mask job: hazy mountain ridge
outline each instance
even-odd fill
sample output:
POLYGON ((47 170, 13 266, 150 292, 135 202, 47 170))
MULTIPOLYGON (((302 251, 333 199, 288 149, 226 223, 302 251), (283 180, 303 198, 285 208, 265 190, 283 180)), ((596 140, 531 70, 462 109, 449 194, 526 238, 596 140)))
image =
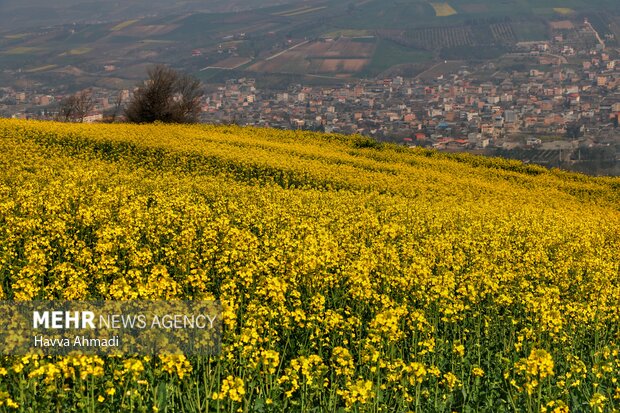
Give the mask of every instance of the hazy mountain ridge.
POLYGON ((46 26, 52 26, 73 23, 80 23, 105 22, 147 16, 198 12, 217 13, 248 10, 282 4, 295 3, 299 0, 234 0, 230 1, 218 0, 201 0, 178 1, 173 2, 161 0, 136 0, 124 2, 116 1, 96 1, 60 0, 53 3, 39 0, 33 0, 26 3, 16 0, 5 0, 0 2, 0 31, 18 30, 46 26))

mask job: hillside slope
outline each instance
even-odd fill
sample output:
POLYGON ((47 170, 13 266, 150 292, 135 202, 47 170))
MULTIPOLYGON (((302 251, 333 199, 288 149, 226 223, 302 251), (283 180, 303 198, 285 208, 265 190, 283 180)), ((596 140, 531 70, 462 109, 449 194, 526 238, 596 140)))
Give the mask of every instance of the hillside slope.
POLYGON ((367 138, 234 127, 143 125, 84 125, 0 120, 0 253, 1 293, 5 299, 221 299, 225 327, 221 355, 207 359, 79 359, 50 358, 32 363, 19 357, 2 359, 1 395, 20 405, 46 410, 78 411, 91 402, 103 411, 154 406, 171 411, 399 411, 565 411, 562 406, 620 408, 618 322, 620 315, 620 179, 587 177, 509 161, 374 144, 367 138), (130 397, 113 397, 129 389, 130 397))

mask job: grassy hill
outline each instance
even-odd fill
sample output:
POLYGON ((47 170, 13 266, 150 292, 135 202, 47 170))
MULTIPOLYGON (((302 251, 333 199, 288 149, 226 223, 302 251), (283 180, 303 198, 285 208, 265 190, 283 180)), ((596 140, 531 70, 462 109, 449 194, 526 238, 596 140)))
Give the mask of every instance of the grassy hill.
POLYGON ((222 300, 224 327, 221 355, 207 357, 4 357, 0 362, 0 410, 17 404, 25 411, 176 411, 437 412, 568 411, 612 411, 618 403, 620 368, 618 319, 620 315, 620 179, 594 178, 508 161, 383 145, 361 137, 234 127, 145 125, 86 125, 0 120, 0 293, 4 299, 167 299, 222 300))

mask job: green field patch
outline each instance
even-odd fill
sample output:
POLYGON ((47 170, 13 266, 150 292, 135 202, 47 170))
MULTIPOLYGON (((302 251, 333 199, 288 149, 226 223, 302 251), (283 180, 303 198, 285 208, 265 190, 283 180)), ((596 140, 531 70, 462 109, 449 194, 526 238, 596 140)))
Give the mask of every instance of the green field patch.
POLYGON ((355 37, 351 38, 352 41, 356 43, 374 43, 377 41, 377 37, 373 36, 365 36, 363 37, 355 37))
POLYGON ((322 37, 328 38, 345 37, 360 37, 373 35, 374 32, 372 30, 356 29, 340 29, 338 30, 334 30, 324 34, 322 37))
POLYGON ((507 48, 499 45, 485 45, 484 47, 476 46, 467 46, 451 47, 442 49, 440 55, 441 59, 450 60, 461 60, 465 61, 470 60, 492 60, 500 57, 509 51, 507 48))
POLYGON ((532 12, 536 15, 541 16, 549 16, 556 15, 556 13, 553 8, 534 7, 536 8, 532 8, 532 12))
POLYGON ((432 60, 433 56, 431 52, 406 47, 385 39, 381 39, 378 44, 375 52, 371 60, 370 64, 366 67, 365 72, 369 74, 377 74, 394 66, 402 64, 413 63, 423 63, 432 60))
POLYGON ((469 4, 459 5, 459 9, 466 13, 475 14, 483 13, 487 13, 489 11, 489 7, 487 4, 481 3, 473 3, 469 4))
POLYGON ((528 22, 520 21, 518 23, 512 24, 512 28, 516 36, 518 41, 531 41, 544 40, 548 38, 547 28, 543 21, 539 21, 533 20, 528 22))
POLYGON ((348 29, 372 30, 375 29, 403 29, 427 25, 437 19, 433 7, 427 2, 415 1, 384 2, 386 0, 372 0, 351 14, 336 15, 330 23, 338 27, 344 27, 348 29))
POLYGON ((232 18, 230 14, 216 14, 198 13, 189 16, 177 22, 178 27, 172 31, 163 35, 158 35, 157 38, 169 40, 204 42, 212 41, 212 39, 222 37, 221 32, 237 28, 242 31, 243 24, 239 23, 235 24, 226 22, 232 18))

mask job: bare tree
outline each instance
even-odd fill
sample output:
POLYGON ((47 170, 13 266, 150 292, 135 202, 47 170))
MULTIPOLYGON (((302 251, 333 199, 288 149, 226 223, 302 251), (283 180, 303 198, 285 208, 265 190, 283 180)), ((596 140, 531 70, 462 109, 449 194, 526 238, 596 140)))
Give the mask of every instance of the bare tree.
POLYGON ((196 123, 198 120, 200 112, 200 101, 203 94, 202 86, 200 81, 186 74, 183 74, 178 77, 177 82, 178 93, 177 98, 177 115, 185 123, 196 123))
POLYGON ((58 113, 56 117, 56 121, 62 121, 67 122, 71 121, 74 115, 75 105, 75 98, 72 94, 71 96, 64 98, 60 103, 58 113))
POLYGON ((107 122, 114 123, 124 110, 123 107, 125 103, 124 95, 124 91, 120 90, 117 94, 112 108, 108 115, 107 122))
POLYGON ((95 105, 95 101, 91 90, 84 90, 86 91, 79 92, 76 96, 76 115, 79 122, 83 122, 85 117, 94 109, 95 105))
POLYGON ((172 123, 197 123, 200 110, 200 99, 203 94, 200 81, 188 75, 180 73, 163 65, 157 65, 148 70, 148 80, 135 91, 132 99, 125 110, 125 116, 129 122, 140 123, 149 123, 157 121, 172 123))
POLYGON ((84 90, 73 95, 67 97, 61 101, 57 120, 67 122, 83 122, 88 113, 93 110, 95 103, 91 90, 84 90))

